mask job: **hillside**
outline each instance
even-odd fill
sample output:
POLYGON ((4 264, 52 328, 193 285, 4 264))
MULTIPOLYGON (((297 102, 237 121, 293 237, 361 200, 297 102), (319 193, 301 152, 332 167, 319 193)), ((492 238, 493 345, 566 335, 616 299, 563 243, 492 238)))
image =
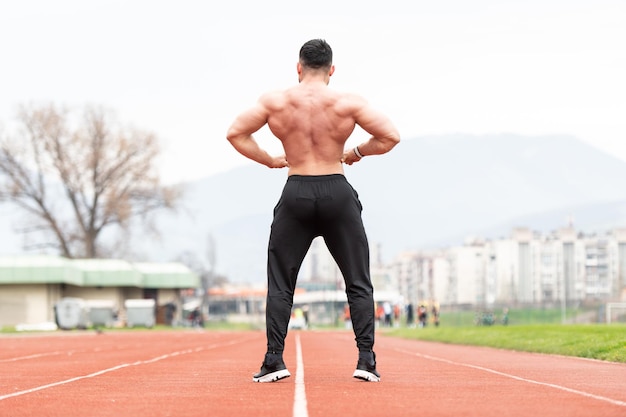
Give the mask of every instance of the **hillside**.
MULTIPOLYGON (((626 175, 626 164, 571 137, 524 137, 509 135, 480 137, 457 135, 438 137, 427 137, 404 140, 391 154, 368 158, 346 169, 346 175, 359 193, 364 209, 363 214, 371 243, 381 243, 384 259, 390 259, 399 251, 460 243, 467 234, 494 237, 507 235, 513 226, 525 226, 545 231, 564 226, 570 217, 579 229, 591 231, 626 224, 626 189, 622 183, 626 175)), ((171 255, 177 251, 195 251, 205 257, 207 234, 211 233, 216 243, 217 269, 230 275, 235 281, 262 280, 265 273, 265 250, 273 208, 282 189, 286 172, 252 164, 189 184, 186 201, 189 217, 163 220, 160 225, 168 239, 163 244, 171 255)))
MULTIPOLYGON (((504 134, 489 136, 454 135, 405 139, 390 154, 367 158, 346 169, 346 175, 357 191, 364 206, 363 216, 371 243, 381 244, 384 259, 389 260, 401 250, 426 248, 460 243, 468 235, 495 237, 508 235, 511 227, 522 226, 547 231, 563 226, 571 217, 576 228, 588 232, 626 225, 626 188, 622 185, 626 174, 626 163, 602 152, 572 137, 559 136, 525 137, 504 134)), ((135 259, 168 260, 190 254, 200 259, 206 259, 210 234, 215 242, 216 270, 234 281, 263 282, 265 274, 265 252, 273 208, 281 192, 287 172, 283 170, 272 170, 252 164, 187 184, 182 210, 176 216, 161 216, 156 223, 163 238, 159 241, 139 237, 133 244, 135 259)))

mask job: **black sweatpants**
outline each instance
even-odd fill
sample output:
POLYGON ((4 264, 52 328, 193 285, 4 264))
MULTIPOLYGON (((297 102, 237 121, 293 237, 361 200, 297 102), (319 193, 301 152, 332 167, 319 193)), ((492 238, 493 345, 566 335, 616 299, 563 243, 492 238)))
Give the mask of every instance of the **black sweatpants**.
POLYGON ((288 178, 280 199, 275 208, 268 248, 268 286, 266 316, 268 352, 282 353, 293 303, 293 298, 298 273, 304 258, 314 238, 318 236, 323 237, 344 278, 356 342, 359 351, 372 351, 374 343, 375 319, 373 292, 369 267, 369 247, 361 216, 362 208, 358 195, 342 174, 311 176, 292 175, 288 178))

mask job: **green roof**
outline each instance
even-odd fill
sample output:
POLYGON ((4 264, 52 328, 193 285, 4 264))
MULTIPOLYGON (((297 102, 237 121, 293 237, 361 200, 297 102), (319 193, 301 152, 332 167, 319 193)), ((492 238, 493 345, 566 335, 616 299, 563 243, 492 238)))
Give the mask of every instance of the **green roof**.
POLYGON ((72 265, 82 273, 83 281, 83 286, 91 286, 114 287, 120 286, 143 287, 141 273, 135 269, 131 263, 125 261, 112 259, 82 259, 71 261, 72 265))
POLYGON ((0 284, 35 284, 58 283, 65 283, 75 285, 82 285, 82 279, 81 272, 72 267, 65 258, 50 256, 20 256, 18 257, 0 257, 0 284))
POLYGON ((199 276, 181 263, 134 263, 122 260, 112 259, 80 259, 76 260, 50 256, 15 256, 13 257, 0 257, 0 284, 68 284, 85 287, 115 287, 164 288, 197 288, 200 283, 199 276))
POLYGON ((135 263, 134 265, 141 274, 143 278, 143 287, 150 288, 194 288, 199 287, 199 277, 184 265, 179 263, 169 263, 165 264, 151 263, 135 263))

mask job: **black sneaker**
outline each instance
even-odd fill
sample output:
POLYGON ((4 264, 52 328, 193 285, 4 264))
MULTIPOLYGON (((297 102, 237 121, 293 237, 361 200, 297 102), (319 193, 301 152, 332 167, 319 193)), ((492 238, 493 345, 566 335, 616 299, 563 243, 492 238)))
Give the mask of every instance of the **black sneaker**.
POLYGON ((253 382, 274 382, 292 375, 290 373, 287 369, 282 358, 282 355, 278 354, 267 353, 263 363, 259 372, 253 376, 253 382))
POLYGON ((380 382, 380 375, 376 369, 376 357, 374 352, 359 352, 359 357, 356 369, 353 374, 353 377, 367 381, 374 382, 380 382))

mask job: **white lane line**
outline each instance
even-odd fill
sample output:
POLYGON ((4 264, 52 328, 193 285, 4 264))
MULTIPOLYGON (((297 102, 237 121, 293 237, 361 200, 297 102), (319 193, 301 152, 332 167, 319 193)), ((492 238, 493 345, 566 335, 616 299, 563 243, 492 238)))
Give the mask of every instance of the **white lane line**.
POLYGON ((237 340, 233 340, 223 344, 214 344, 203 347, 199 347, 187 349, 166 354, 146 360, 142 360, 128 363, 124 363, 113 367, 94 372, 90 374, 75 377, 35 387, 30 389, 19 391, 13 393, 0 396, 0 401, 10 398, 28 394, 54 387, 67 384, 85 379, 96 377, 104 374, 128 367, 137 366, 154 363, 159 361, 178 356, 212 349, 223 346, 228 346, 241 342, 237 340))
POLYGON ((295 381, 295 392, 293 412, 293 417, 308 417, 306 394, 305 395, 304 369, 301 344, 299 334, 297 334, 295 339, 296 345, 297 363, 295 381))
POLYGON ((39 358, 48 356, 67 355, 71 355, 77 351, 57 351, 30 355, 4 359, 0 359, 0 362, 14 362, 23 360, 39 358))
POLYGON ((98 371, 93 373, 64 380, 13 393, 1 396, 0 397, 0 401, 13 397, 19 396, 50 388, 98 376, 121 369, 128 367, 142 365, 157 362, 172 357, 178 356, 178 355, 191 353, 203 350, 203 348, 198 348, 194 349, 190 349, 182 351, 174 352, 147 360, 121 364, 116 366, 98 371))
POLYGON ((605 397, 555 384, 538 381, 525 378, 510 374, 505 373, 488 368, 470 364, 452 361, 447 359, 441 358, 400 349, 393 349, 399 352, 417 356, 427 359, 435 361, 443 362, 448 364, 466 367, 483 371, 520 381, 543 386, 549 387, 567 392, 602 401, 615 405, 626 407, 626 402, 605 397))

